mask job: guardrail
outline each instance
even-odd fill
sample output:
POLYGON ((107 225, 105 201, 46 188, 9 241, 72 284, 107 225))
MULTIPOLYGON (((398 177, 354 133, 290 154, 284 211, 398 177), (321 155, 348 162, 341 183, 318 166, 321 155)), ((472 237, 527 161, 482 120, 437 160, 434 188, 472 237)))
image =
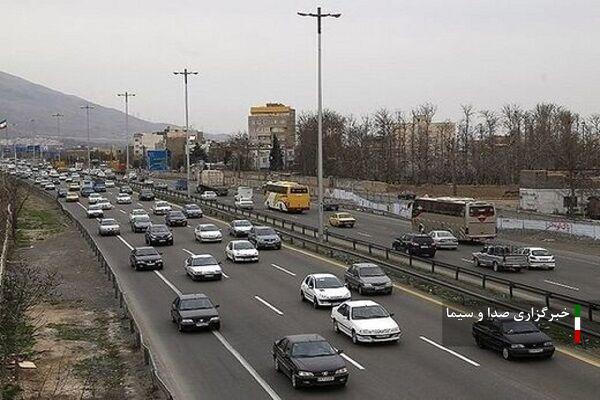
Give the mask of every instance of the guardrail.
POLYGON ((89 245, 108 278, 108 280, 112 282, 115 298, 119 300, 119 304, 129 321, 129 326, 130 332, 134 337, 134 342, 137 348, 142 351, 145 364, 149 367, 153 383, 158 390, 164 395, 167 400, 174 400, 173 396, 161 377, 150 348, 145 342, 143 335, 127 298, 127 294, 121 289, 121 285, 117 276, 111 266, 106 259, 94 239, 79 220, 72 215, 54 195, 50 193, 35 187, 26 182, 20 181, 31 189, 37 189, 37 192, 42 194, 56 202, 63 213, 76 227, 84 239, 89 245))
MULTIPOLYGON (((514 281, 500 277, 432 259, 421 258, 406 254, 378 244, 359 239, 351 238, 341 234, 325 230, 324 242, 342 246, 377 258, 375 262, 383 262, 398 261, 406 264, 410 267, 424 269, 432 273, 438 273, 458 281, 479 286, 483 289, 492 289, 500 291, 508 295, 510 299, 518 297, 527 300, 533 300, 544 304, 550 309, 567 307, 571 309, 577 304, 587 311, 584 315, 592 322, 598 319, 596 314, 600 309, 600 303, 554 292, 538 287, 514 281)), ((316 239, 318 235, 318 231, 315 227, 271 215, 258 211, 241 209, 215 201, 202 200, 199 196, 193 195, 189 198, 185 192, 180 192, 167 189, 152 189, 157 194, 181 201, 192 201, 200 203, 204 206, 271 225, 277 228, 286 229, 316 239)), ((148 188, 144 185, 136 182, 120 181, 118 182, 138 188, 148 188)))

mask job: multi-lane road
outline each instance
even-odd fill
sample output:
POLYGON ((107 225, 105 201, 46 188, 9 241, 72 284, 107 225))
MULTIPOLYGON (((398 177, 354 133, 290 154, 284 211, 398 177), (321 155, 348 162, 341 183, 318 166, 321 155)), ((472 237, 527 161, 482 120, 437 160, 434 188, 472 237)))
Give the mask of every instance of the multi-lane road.
MULTIPOLYGON (((328 309, 316 310, 299 299, 299 286, 303 277, 310 273, 327 272, 342 276, 344 265, 286 245, 279 251, 261 251, 261 261, 256 264, 235 264, 225 261, 224 248, 228 239, 219 244, 200 244, 193 239, 194 221, 210 221, 225 229, 226 223, 208 217, 190 222, 190 226, 173 229, 175 245, 161 248, 166 267, 160 272, 135 272, 128 263, 130 248, 144 245, 144 235, 131 233, 128 224, 128 214, 133 209, 142 207, 149 211, 152 203, 138 203, 136 195, 132 205, 117 205, 105 215, 117 219, 122 227, 120 237, 101 237, 97 235, 98 221, 86 218, 87 201, 81 198, 79 203, 65 203, 64 207, 88 229, 116 273, 144 335, 154 354, 162 377, 178 399, 298 399, 303 398, 342 399, 424 399, 516 399, 555 399, 575 396, 582 399, 596 399, 600 389, 600 368, 596 365, 560 351, 549 361, 506 362, 498 354, 482 350, 473 345, 449 348, 443 346, 441 333, 442 305, 398 286, 393 295, 374 298, 394 314, 404 332, 400 343, 395 345, 357 346, 346 337, 333 333, 328 309), (270 351, 274 340, 290 333, 320 333, 336 347, 343 349, 351 376, 345 389, 293 390, 288 379, 274 370, 270 351), (170 321, 169 311, 170 303, 178 292, 189 293, 205 293, 221 306, 222 327, 219 332, 180 333, 170 321), (222 261, 226 279, 214 282, 193 282, 186 275, 182 266, 189 254, 211 253, 222 261)), ((369 230, 368 214, 361 214, 359 224, 352 232, 377 237, 382 221, 369 230)), ((399 221, 389 221, 389 234, 398 232, 399 221)), ((105 195, 114 205, 116 190, 110 189, 105 195)), ((297 217, 310 222, 311 213, 297 217)), ((153 222, 162 222, 164 218, 152 216, 153 222)))

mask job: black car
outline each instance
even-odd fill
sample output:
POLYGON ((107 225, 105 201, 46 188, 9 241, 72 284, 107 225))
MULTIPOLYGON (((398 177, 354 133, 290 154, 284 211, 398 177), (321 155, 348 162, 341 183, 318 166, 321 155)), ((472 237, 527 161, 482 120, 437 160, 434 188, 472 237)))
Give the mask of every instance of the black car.
POLYGON ((164 265, 161 255, 155 248, 151 247, 136 247, 131 251, 130 256, 130 266, 136 270, 151 269, 162 269, 164 265))
POLYGON ((277 233, 273 228, 266 226, 255 226, 250 229, 248 236, 248 240, 258 249, 272 248, 273 249, 281 249, 282 244, 281 239, 277 233))
POLYGON ((396 238, 391 247, 395 250, 405 252, 410 255, 434 257, 436 252, 436 246, 434 241, 428 234, 424 234, 408 233, 410 234, 405 234, 398 238, 396 238))
POLYGON ((180 294, 173 302, 171 308, 171 318, 173 322, 177 324, 180 332, 187 330, 198 329, 211 329, 220 330, 220 318, 217 309, 220 306, 217 304, 213 304, 209 298, 203 294, 180 294))
POLYGON ((339 202, 335 199, 327 197, 323 199, 323 210, 326 211, 339 211, 339 206, 340 208, 339 202))
POLYGON ((149 216, 145 215, 138 215, 133 218, 130 223, 132 231, 135 233, 145 232, 152 224, 150 219, 149 216))
POLYGON ((86 198, 89 197, 90 194, 95 192, 93 188, 89 186, 85 186, 87 187, 83 187, 80 191, 81 196, 86 198))
POLYGON ((187 218, 201 218, 203 217, 203 213, 200 207, 196 204, 187 204, 183 206, 183 210, 182 210, 184 214, 187 218))
POLYGON ((168 211, 165 217, 165 224, 168 226, 187 226, 187 219, 183 212, 179 211, 168 211))
POLYGON ((142 201, 153 201, 155 198, 154 192, 152 190, 148 189, 141 189, 140 193, 139 194, 139 200, 142 201))
POLYGON ((125 186, 121 186, 119 190, 120 193, 133 194, 133 191, 131 187, 127 185, 123 185, 125 186))
POLYGON ((493 350, 501 352, 503 358, 507 360, 514 358, 524 357, 551 358, 555 350, 552 340, 549 336, 539 330, 535 324, 529 321, 516 321, 514 318, 519 316, 512 313, 506 316, 491 318, 485 318, 474 323, 472 329, 472 333, 477 345, 481 348, 489 348, 493 350))
POLYGON ((66 188, 58 188, 57 192, 57 196, 58 198, 62 198, 66 197, 66 196, 68 192, 66 188))
POLYGON ((275 342, 272 351, 275 370, 283 373, 291 379, 293 387, 297 389, 303 386, 316 386, 335 385, 342 386, 346 385, 349 374, 344 360, 340 355, 342 351, 336 349, 321 336, 317 334, 302 334, 287 336, 275 342))
POLYGON ((345 273, 344 279, 349 289, 355 289, 362 295, 368 293, 376 293, 391 294, 393 289, 392 281, 382 269, 378 265, 371 263, 357 263, 350 266, 345 273))
POLYGON ((162 244, 173 245, 173 235, 169 228, 165 225, 161 224, 153 224, 146 230, 145 237, 145 241, 147 245, 162 244))

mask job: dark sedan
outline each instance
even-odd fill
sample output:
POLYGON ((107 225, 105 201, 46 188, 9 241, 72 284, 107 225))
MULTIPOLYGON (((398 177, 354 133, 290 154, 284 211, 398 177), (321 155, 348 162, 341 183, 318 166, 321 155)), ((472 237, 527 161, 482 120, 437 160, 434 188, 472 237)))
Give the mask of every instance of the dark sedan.
POLYGON ((155 198, 154 192, 152 190, 148 189, 142 189, 139 194, 139 200, 142 201, 153 201, 155 198))
POLYGON ((138 215, 134 217, 133 217, 130 223, 132 231, 135 233, 141 232, 145 232, 151 225, 151 221, 148 215, 138 215))
POLYGON ((378 265, 371 263, 356 263, 349 267, 345 274, 344 279, 349 289, 357 290, 362 295, 368 293, 376 293, 391 294, 393 289, 392 281, 382 269, 378 265))
POLYGON ((397 237, 391 246, 395 250, 405 252, 410 255, 432 257, 434 257, 436 252, 436 246, 434 240, 429 235, 410 233, 409 234, 405 234, 398 238, 397 237))
POLYGON ((126 185, 123 185, 119 190, 120 193, 133 194, 133 191, 131 187, 126 185))
POLYGON ((272 351, 275 370, 283 373, 291 379, 292 385, 295 389, 305 386, 316 386, 333 385, 342 386, 346 385, 349 374, 344 360, 340 355, 342 351, 336 349, 321 336, 317 334, 303 334, 287 336, 275 342, 272 351))
POLYGON ((277 249, 281 249, 282 244, 281 239, 275 230, 270 227, 266 226, 255 226, 250 229, 248 236, 248 240, 254 245, 256 249, 263 249, 268 248, 277 249))
POLYGON ((162 244, 169 245, 173 245, 173 235, 169 228, 165 225, 161 224, 153 224, 146 230, 145 237, 145 241, 147 245, 162 244))
POLYGON ((187 218, 202 218, 203 216, 203 212, 200 207, 196 204, 185 204, 182 211, 187 218))
POLYGON ((220 305, 213 304, 209 298, 203 294, 180 294, 173 302, 171 308, 171 320, 176 323, 180 332, 187 330, 200 329, 211 329, 220 330, 220 317, 217 309, 220 305))
POLYGON ((83 187, 80 191, 81 196, 84 197, 88 198, 90 194, 95 192, 93 188, 89 186, 85 187, 83 187))
POLYGON ((481 348, 489 348, 493 350, 501 352, 503 358, 507 360, 514 358, 536 357, 541 358, 551 358, 555 350, 551 337, 540 331, 536 325, 529 321, 516 321, 515 318, 519 315, 511 314, 506 317, 486 318, 473 324, 472 331, 473 336, 477 344, 481 348))
POLYGON ((168 226, 187 226, 188 222, 186 217, 183 212, 179 211, 168 211, 165 217, 165 224, 168 226))
POLYGON ((155 248, 151 247, 136 247, 131 251, 130 256, 130 266, 136 270, 151 269, 162 269, 164 265, 161 255, 155 248))
POLYGON ((57 196, 58 198, 62 198, 66 197, 66 196, 68 192, 66 188, 58 188, 57 192, 57 196))

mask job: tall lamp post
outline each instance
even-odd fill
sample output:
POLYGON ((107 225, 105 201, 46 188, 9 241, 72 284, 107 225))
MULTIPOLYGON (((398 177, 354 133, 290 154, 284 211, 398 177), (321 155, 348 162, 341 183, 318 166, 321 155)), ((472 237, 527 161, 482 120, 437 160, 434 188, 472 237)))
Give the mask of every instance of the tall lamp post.
POLYGON ((128 101, 129 97, 132 97, 136 94, 125 91, 126 92, 117 94, 117 96, 122 97, 124 97, 125 101, 125 123, 126 139, 127 137, 126 144, 126 162, 125 174, 126 178, 129 171, 129 142, 130 138, 128 124, 128 101))
POLYGON ((323 228, 324 224, 323 217, 323 144, 322 121, 322 78, 321 55, 322 51, 321 42, 321 30, 322 19, 328 17, 337 18, 341 17, 341 13, 322 13, 321 7, 317 7, 317 13, 310 13, 298 12, 297 14, 303 17, 309 17, 316 18, 317 22, 318 49, 317 62, 317 69, 318 113, 318 132, 317 151, 318 155, 317 164, 318 194, 318 232, 319 240, 323 242, 323 228))
POLYGON ((188 75, 196 75, 199 73, 194 71, 190 71, 186 68, 182 71, 177 71, 173 73, 176 75, 183 75, 184 79, 185 95, 185 116, 186 138, 186 147, 185 145, 186 153, 187 179, 187 195, 190 196, 190 162, 189 139, 189 121, 188 98, 188 75))
MULTIPOLYGON (((52 117, 55 117, 57 122, 57 136, 59 139, 60 141, 60 118, 64 116, 64 115, 57 112, 58 113, 52 114, 52 117)), ((59 142, 59 147, 58 158, 59 164, 61 161, 61 146, 59 142)))
POLYGON ((91 164, 90 143, 90 110, 95 108, 94 107, 88 104, 84 106, 79 107, 86 110, 86 116, 87 138, 87 149, 88 169, 88 174, 91 170, 91 164))

